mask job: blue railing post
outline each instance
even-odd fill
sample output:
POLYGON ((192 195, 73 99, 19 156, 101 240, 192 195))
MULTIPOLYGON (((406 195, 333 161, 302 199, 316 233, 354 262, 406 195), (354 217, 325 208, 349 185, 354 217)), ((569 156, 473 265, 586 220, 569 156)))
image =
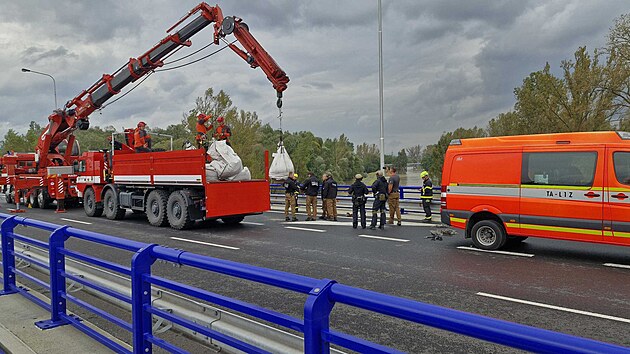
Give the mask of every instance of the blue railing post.
POLYGON ((311 290, 305 303, 304 314, 304 353, 309 354, 330 353, 330 346, 329 342, 322 339, 322 332, 329 330, 329 317, 334 305, 329 296, 330 288, 336 281, 327 279, 323 279, 320 284, 311 290))
POLYGON ((51 233, 49 237, 49 267, 50 285, 51 307, 51 320, 38 321, 34 325, 43 330, 50 329, 70 323, 64 318, 67 314, 66 309, 66 297, 65 299, 66 290, 65 277, 61 275, 65 270, 65 257, 59 250, 64 248, 65 242, 68 238, 66 230, 69 226, 62 226, 51 233))
POLYGON ((152 250, 157 244, 151 244, 139 250, 133 257, 131 262, 132 314, 132 335, 133 353, 137 354, 144 353, 152 353, 152 344, 147 340, 147 336, 152 335, 152 315, 145 309, 151 305, 151 284, 144 280, 144 275, 151 275, 151 267, 155 260, 152 254, 152 250))
POLYGON ((11 236, 17 223, 15 219, 15 215, 4 220, 0 226, 0 239, 2 243, 1 250, 2 248, 2 258, 3 280, 3 288, 0 292, 0 296, 5 295, 12 294, 17 292, 15 274, 12 269, 15 269, 15 258, 13 254, 14 250, 14 241, 11 236))

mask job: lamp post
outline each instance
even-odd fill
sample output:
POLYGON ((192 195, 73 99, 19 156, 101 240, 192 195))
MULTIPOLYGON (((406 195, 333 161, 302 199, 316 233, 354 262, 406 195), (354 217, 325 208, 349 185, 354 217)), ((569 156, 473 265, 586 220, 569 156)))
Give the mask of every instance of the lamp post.
POLYGON ((383 97, 383 64, 382 41, 382 11, 381 0, 378 0, 378 41, 379 63, 379 101, 380 123, 380 168, 384 176, 385 171, 384 146, 384 120, 383 97))
POLYGON ((47 76, 51 78, 53 82, 53 89, 54 93, 55 105, 54 109, 55 109, 59 108, 57 102, 56 86, 56 82, 53 76, 49 74, 32 70, 26 68, 22 68, 21 70, 22 72, 33 73, 42 75, 47 76))

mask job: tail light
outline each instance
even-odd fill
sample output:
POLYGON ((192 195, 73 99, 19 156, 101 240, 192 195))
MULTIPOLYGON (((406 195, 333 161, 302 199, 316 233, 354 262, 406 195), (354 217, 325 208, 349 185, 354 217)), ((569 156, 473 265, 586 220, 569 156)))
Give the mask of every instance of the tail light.
POLYGON ((441 205, 441 210, 447 208, 447 187, 446 185, 442 185, 441 188, 441 196, 440 200, 441 202, 440 207, 441 205))

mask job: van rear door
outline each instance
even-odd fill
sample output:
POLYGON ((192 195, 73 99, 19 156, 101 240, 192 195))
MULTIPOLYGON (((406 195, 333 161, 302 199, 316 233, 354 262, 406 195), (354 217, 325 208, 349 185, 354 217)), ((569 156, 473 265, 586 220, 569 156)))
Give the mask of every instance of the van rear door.
POLYGON ((572 240, 601 242, 603 235, 603 214, 605 149, 603 145, 573 146, 558 145, 549 147, 525 147, 523 152, 521 184, 520 221, 521 232, 534 236, 572 240))
POLYGON ((610 215, 610 220, 608 220, 604 234, 604 240, 608 242, 620 244, 630 244, 630 148, 621 148, 609 147, 607 150, 607 156, 608 166, 606 195, 607 209, 607 215, 610 215))

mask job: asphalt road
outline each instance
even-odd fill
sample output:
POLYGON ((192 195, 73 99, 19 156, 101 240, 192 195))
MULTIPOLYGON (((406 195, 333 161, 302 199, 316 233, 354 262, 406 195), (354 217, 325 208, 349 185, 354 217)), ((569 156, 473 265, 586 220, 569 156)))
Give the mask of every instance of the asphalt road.
MULTIPOLYGON (((426 238, 433 227, 407 223, 402 226, 389 226, 384 230, 352 230, 348 218, 340 218, 340 222, 307 222, 285 223, 282 213, 272 212, 246 218, 242 225, 230 226, 218 222, 203 224, 186 231, 152 227, 145 221, 145 216, 128 213, 125 220, 117 221, 87 217, 81 209, 68 210, 66 214, 56 214, 51 210, 28 209, 24 216, 149 243, 156 243, 196 253, 318 278, 334 279, 341 283, 437 305, 630 347, 630 269, 610 267, 603 264, 630 265, 630 248, 532 238, 505 250, 516 254, 485 253, 466 249, 472 245, 460 234, 436 242, 426 238), (372 238, 364 236, 384 237, 389 239, 372 238)), ((333 311, 332 328, 408 352, 421 353, 501 353, 515 350, 447 332, 338 305, 333 311)), ((233 297, 301 318, 304 296, 207 272, 157 265, 153 271, 158 275, 233 297)), ((68 246, 83 252, 128 265, 130 254, 107 248, 72 241, 68 246)), ((6 204, 2 203, 2 212, 6 212, 6 204)))

